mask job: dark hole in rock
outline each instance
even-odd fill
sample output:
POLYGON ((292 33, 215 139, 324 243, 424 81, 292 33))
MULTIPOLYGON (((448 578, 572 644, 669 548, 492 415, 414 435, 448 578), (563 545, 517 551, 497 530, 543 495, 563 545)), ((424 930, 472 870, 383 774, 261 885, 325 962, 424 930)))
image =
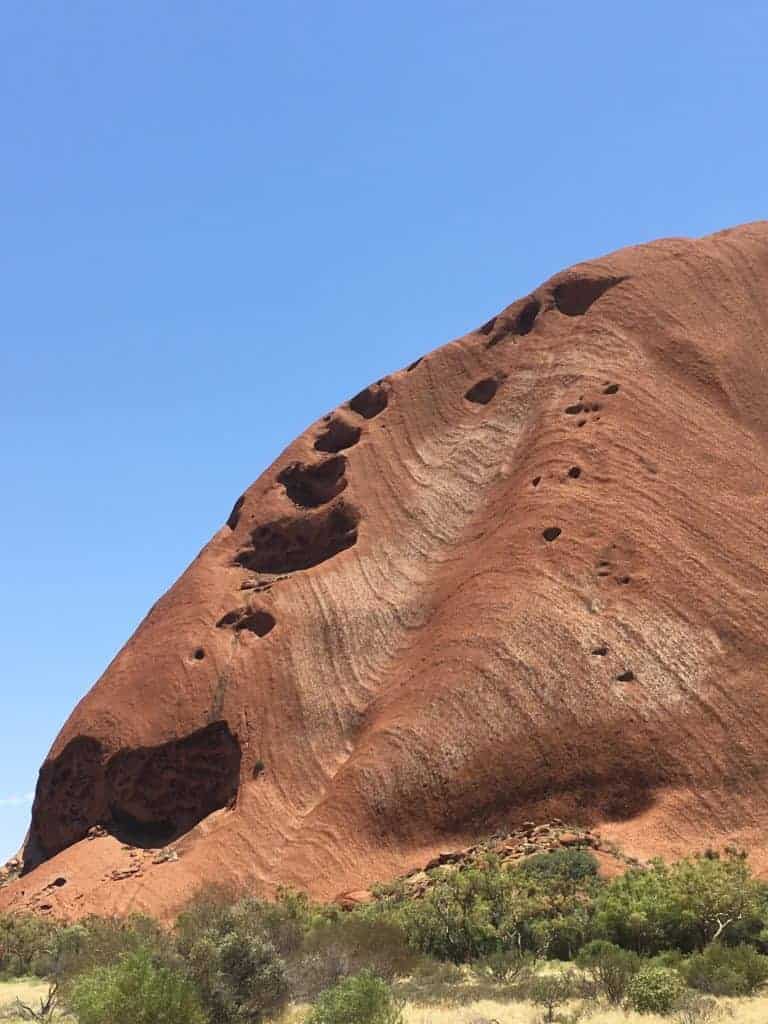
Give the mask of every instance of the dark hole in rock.
POLYGON ((104 749, 98 741, 89 737, 76 737, 66 746, 59 757, 43 766, 38 782, 28 843, 25 847, 24 873, 85 837, 92 826, 101 825, 120 840, 134 846, 161 846, 185 833, 213 811, 230 805, 237 795, 240 769, 240 745, 224 721, 217 721, 185 737, 156 746, 119 751, 104 764, 104 749))
POLYGON ((252 771, 253 778, 258 778, 265 770, 265 765, 261 760, 257 760, 254 764, 252 771))
POLYGON ((408 365, 406 369, 408 373, 411 372, 417 368, 422 361, 424 357, 419 357, 408 365))
POLYGON ((610 289, 623 281, 624 277, 609 277, 605 278, 583 277, 563 282, 556 286, 553 293, 555 305, 558 310, 568 316, 579 316, 585 314, 594 303, 610 289))
POLYGON ((499 386, 499 380, 492 378, 486 378, 479 381, 466 391, 464 396, 466 400, 478 404, 488 404, 495 396, 499 386))
POLYGON ((480 333, 488 336, 487 348, 493 347, 509 335, 520 336, 530 333, 541 310, 541 303, 536 298, 529 298, 523 302, 522 306, 511 317, 507 315, 494 317, 480 329, 480 333))
POLYGON ((67 884, 67 879, 63 877, 58 877, 49 885, 52 887, 61 888, 67 884))
POLYGON ((217 628, 223 628, 235 625, 239 619, 242 611, 236 610, 226 613, 216 624, 217 628))
POLYGON ((237 499, 229 516, 225 524, 232 530, 234 530, 238 524, 243 504, 245 500, 245 493, 237 499))
POLYGON ((152 848, 165 845, 187 832, 214 811, 231 805, 238 793, 241 755, 239 743, 225 722, 219 720, 181 739, 173 740, 159 746, 122 751, 114 755, 107 764, 105 778, 109 819, 102 824, 120 840, 131 845, 152 848))
POLYGON ((308 465, 298 462, 290 464, 276 478, 283 485, 290 500, 300 507, 313 508, 328 503, 346 487, 347 483, 344 475, 347 463, 344 455, 336 455, 317 465, 308 465))
POLYGON ((631 581, 631 577, 628 575, 624 575, 617 578, 617 582, 622 585, 628 585, 631 581))
POLYGON ((565 413, 569 415, 574 415, 584 411, 584 407, 581 403, 577 403, 565 408, 565 413))
POLYGON ((205 652, 203 648, 198 648, 194 651, 193 656, 195 660, 203 660, 205 657, 205 652))
POLYGON ((602 645, 595 648, 591 651, 592 655, 599 656, 607 656, 608 652, 608 646, 602 645))
POLYGON ((537 317, 541 309, 541 303, 535 299, 531 299, 525 304, 523 308, 517 316, 511 333, 518 335, 524 335, 530 332, 533 328, 537 317))
POLYGON ((551 542, 555 540, 560 536, 562 532, 561 528, 557 527, 550 527, 545 529, 542 533, 542 535, 546 541, 551 542))
POLYGON ((538 487, 538 486, 541 481, 541 476, 536 476, 538 477, 533 478, 532 483, 533 487, 538 487))
POLYGON ((352 410, 366 419, 371 419, 377 416, 387 407, 389 398, 387 389, 379 384, 373 384, 361 391, 349 401, 349 405, 352 410))
POLYGON ((615 383, 607 386, 603 389, 603 394, 608 395, 612 395, 616 394, 619 390, 619 385, 615 383))
POLYGON ((323 433, 319 435, 314 444, 314 448, 319 451, 335 453, 354 446, 358 443, 361 435, 361 427, 349 424, 342 419, 334 417, 329 422, 323 433))
POLYGON ((270 613, 263 610, 259 610, 248 614, 238 621, 235 627, 236 631, 246 630, 255 634, 261 637, 265 636, 273 629, 276 624, 276 620, 270 613))
POLYGON ((617 676, 617 680, 621 682, 630 682, 634 680, 635 676, 632 670, 627 670, 617 676))
POLYGON ((586 419, 581 419, 577 421, 577 427, 582 427, 587 423, 586 419))
POLYGON ((40 771, 32 813, 29 841, 24 845, 24 873, 86 836, 89 828, 98 822, 104 811, 103 771, 102 767, 103 749, 98 740, 80 736, 71 740, 57 758, 44 764, 40 771))
POLYGON ((313 514, 295 518, 288 517, 264 524, 252 532, 250 546, 236 555, 235 563, 252 571, 270 573, 288 573, 316 566, 355 544, 358 537, 359 514, 354 507, 342 502, 337 505, 313 514))
POLYGON ((572 466, 568 471, 568 476, 573 479, 578 479, 581 474, 581 470, 579 466, 572 466))

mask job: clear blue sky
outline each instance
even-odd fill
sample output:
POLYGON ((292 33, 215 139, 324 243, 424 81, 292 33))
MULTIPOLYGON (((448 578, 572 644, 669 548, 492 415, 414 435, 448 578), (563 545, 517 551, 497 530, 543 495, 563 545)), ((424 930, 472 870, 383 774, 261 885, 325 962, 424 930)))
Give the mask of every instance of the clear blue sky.
POLYGON ((0 27, 0 261, 0 480, 0 619, 2 632, 0 746, 0 861, 17 848, 25 831, 37 770, 59 727, 148 609, 225 519, 235 498, 305 425, 374 379, 476 325, 562 267, 618 247, 664 235, 703 233, 768 215, 768 144, 765 127, 768 74, 768 6, 763 2, 547 2, 543 0, 337 2, 230 0, 35 3, 5 0, 0 27))

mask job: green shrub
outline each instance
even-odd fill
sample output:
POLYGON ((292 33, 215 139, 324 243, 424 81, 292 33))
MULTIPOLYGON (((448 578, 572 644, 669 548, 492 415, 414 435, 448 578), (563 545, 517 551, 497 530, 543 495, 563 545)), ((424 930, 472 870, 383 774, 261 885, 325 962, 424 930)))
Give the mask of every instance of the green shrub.
POLYGON ((519 871, 544 879, 565 879, 577 881, 596 877, 598 873, 598 862, 590 850, 582 849, 561 848, 556 850, 533 855, 525 860, 520 866, 519 871))
POLYGON ((731 996, 751 995, 768 980, 768 957, 748 945, 730 947, 717 943, 713 943, 700 953, 692 955, 681 966, 681 970, 689 986, 696 990, 714 995, 731 996))
POLYGON ((629 982, 627 988, 627 1003, 635 1012, 665 1014, 671 1011, 684 991, 684 984, 678 973, 673 969, 655 965, 642 966, 629 982))
POLYGON ((345 979, 321 994, 307 1019, 306 1024, 402 1024, 402 1006, 394 997, 388 984, 369 970, 363 970, 359 974, 345 979))
POLYGON ((109 967, 97 967, 73 980, 67 1002, 81 1024, 207 1024, 202 1010, 194 986, 181 972, 163 965, 156 965, 149 951, 138 951, 123 956, 118 963, 109 967))
POLYGON ((619 1005, 624 999, 629 983, 640 968, 641 961, 639 955, 602 940, 595 940, 582 947, 576 961, 595 985, 598 993, 603 996, 613 1005, 619 1005))

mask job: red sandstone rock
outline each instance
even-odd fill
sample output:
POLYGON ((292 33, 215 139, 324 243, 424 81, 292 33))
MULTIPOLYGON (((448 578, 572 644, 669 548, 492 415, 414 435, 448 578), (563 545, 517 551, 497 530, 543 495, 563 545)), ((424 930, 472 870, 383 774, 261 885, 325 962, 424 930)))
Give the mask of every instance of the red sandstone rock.
POLYGON ((768 705, 764 650, 768 626, 768 401, 768 224, 759 222, 699 240, 671 239, 618 252, 560 273, 478 329, 366 389, 301 435, 237 502, 226 523, 149 615, 63 728, 40 772, 23 877, 1 889, 0 908, 36 906, 52 877, 65 880, 43 896, 56 913, 172 911, 202 882, 215 881, 268 893, 287 883, 324 899, 402 874, 494 831, 554 819, 591 827, 635 856, 673 855, 732 842, 753 849, 757 867, 766 866, 768 705), (175 851, 179 860, 143 861, 138 874, 122 844, 175 851), (110 835, 89 843, 95 825, 110 835))

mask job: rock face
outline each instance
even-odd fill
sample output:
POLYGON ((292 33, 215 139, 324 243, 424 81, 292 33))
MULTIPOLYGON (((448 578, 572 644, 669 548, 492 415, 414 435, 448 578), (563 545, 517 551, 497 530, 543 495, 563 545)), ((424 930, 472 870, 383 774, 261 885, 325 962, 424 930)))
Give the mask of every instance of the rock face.
POLYGON ((229 519, 147 618, 66 723, 40 773, 22 876, 0 889, 0 908, 35 907, 68 914, 146 909, 166 915, 205 880, 270 892, 282 882, 327 899, 424 866, 432 858, 499 830, 556 818, 600 833, 640 859, 738 842, 767 862, 768 645, 768 222, 696 240, 670 239, 616 253, 562 272, 480 328, 371 386, 306 430, 236 503, 229 519))

